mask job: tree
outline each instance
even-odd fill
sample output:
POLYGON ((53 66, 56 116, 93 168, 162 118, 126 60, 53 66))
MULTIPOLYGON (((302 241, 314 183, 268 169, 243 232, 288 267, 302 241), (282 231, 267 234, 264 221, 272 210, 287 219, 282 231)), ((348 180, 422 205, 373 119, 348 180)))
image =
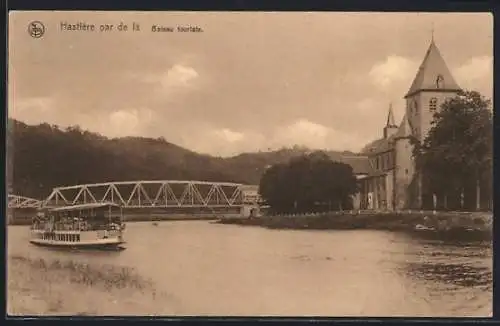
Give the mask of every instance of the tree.
POLYGON ((414 155, 417 165, 417 169, 423 176, 428 190, 447 198, 453 198, 456 206, 463 208, 480 208, 481 200, 481 188, 487 192, 483 195, 491 195, 490 185, 492 177, 493 131, 491 101, 474 91, 462 91, 455 97, 447 100, 435 114, 428 134, 421 144, 416 142, 414 148, 414 155), (461 194, 464 194, 464 205, 458 204, 461 194))
POLYGON ((278 213, 322 211, 336 209, 347 209, 352 208, 352 201, 351 197, 357 190, 357 183, 351 167, 346 164, 332 161, 325 153, 317 151, 293 158, 287 163, 273 165, 265 171, 261 179, 259 190, 261 196, 271 207, 273 211, 278 213))
POLYGON ((285 173, 287 168, 285 164, 275 164, 267 169, 262 176, 259 188, 259 192, 261 196, 274 210, 278 211, 282 211, 285 207, 289 207, 291 204, 290 200, 287 201, 287 196, 288 192, 286 188, 286 178, 285 173))

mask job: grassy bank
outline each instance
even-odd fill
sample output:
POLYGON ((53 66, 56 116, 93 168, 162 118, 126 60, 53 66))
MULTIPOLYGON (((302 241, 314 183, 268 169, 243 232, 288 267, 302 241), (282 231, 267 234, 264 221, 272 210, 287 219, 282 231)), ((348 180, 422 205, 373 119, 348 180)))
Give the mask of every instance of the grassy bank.
POLYGON ((162 313, 158 308, 146 303, 153 302, 162 295, 156 292, 151 281, 141 278, 133 269, 108 265, 91 265, 68 261, 38 259, 10 254, 8 258, 7 281, 7 314, 12 315, 118 315, 139 313, 152 315, 162 313))
POLYGON ((229 218, 219 219, 217 223, 244 225, 260 226, 273 229, 307 229, 318 230, 333 229, 337 230, 346 229, 365 229, 399 231, 414 231, 418 228, 424 227, 430 229, 429 231, 445 233, 460 232, 478 232, 486 235, 491 234, 492 229, 491 227, 492 213, 484 213, 420 212, 382 212, 378 213, 374 212, 336 212, 334 213, 291 215, 265 216, 254 218, 229 218))

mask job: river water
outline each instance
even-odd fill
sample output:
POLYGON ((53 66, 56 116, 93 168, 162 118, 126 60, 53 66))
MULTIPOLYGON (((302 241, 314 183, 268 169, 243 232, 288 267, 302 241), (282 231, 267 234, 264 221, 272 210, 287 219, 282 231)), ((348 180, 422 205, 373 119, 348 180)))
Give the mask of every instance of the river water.
MULTIPOLYGON (((151 280, 157 290, 168 293, 166 297, 152 299, 144 297, 149 307, 169 308, 170 313, 180 315, 265 316, 488 316, 492 310, 492 243, 450 243, 418 239, 407 234, 377 231, 315 231, 269 230, 264 228, 214 224, 208 221, 177 221, 173 222, 159 222, 157 227, 150 222, 129 223, 126 230, 127 250, 120 252, 83 252, 73 253, 32 246, 28 243, 29 231, 27 227, 8 226, 8 254, 36 257, 76 260, 93 264, 109 264, 134 268, 141 276, 151 280)), ((139 305, 123 307, 127 314, 144 314, 139 305)))

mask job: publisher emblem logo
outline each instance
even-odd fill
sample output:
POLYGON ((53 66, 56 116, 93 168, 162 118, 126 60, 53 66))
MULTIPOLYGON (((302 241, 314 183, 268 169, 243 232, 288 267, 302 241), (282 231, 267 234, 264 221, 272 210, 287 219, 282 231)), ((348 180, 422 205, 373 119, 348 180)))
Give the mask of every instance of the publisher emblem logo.
POLYGON ((44 35, 45 31, 45 27, 42 23, 38 21, 34 21, 29 24, 28 29, 29 34, 34 38, 40 38, 44 35))

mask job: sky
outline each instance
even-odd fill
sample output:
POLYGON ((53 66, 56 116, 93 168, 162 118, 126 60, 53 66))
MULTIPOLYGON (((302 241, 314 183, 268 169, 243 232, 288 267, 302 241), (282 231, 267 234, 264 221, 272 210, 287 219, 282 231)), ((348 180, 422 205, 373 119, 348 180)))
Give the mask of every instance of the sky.
POLYGON ((389 105, 393 105, 397 124, 403 117, 405 105, 403 98, 411 83, 430 43, 432 35, 455 79, 462 88, 476 90, 491 99, 493 91, 493 17, 486 13, 405 13, 277 12, 11 12, 9 18, 8 115, 32 125, 46 122, 64 127, 73 125, 111 137, 131 136, 160 137, 191 150, 216 156, 230 156, 245 152, 270 150, 297 145, 318 149, 358 151, 369 142, 381 137, 389 105), (152 32, 153 24, 167 27, 198 26, 202 32, 152 32), (80 22, 95 25, 95 31, 61 31, 61 23, 76 24, 80 22), (46 31, 41 38, 32 38, 28 32, 31 21, 42 21, 46 31), (100 25, 114 25, 111 31, 100 31, 100 25), (116 30, 120 22, 129 26, 127 31, 116 30), (132 31, 133 22, 141 26, 139 31, 132 31))

